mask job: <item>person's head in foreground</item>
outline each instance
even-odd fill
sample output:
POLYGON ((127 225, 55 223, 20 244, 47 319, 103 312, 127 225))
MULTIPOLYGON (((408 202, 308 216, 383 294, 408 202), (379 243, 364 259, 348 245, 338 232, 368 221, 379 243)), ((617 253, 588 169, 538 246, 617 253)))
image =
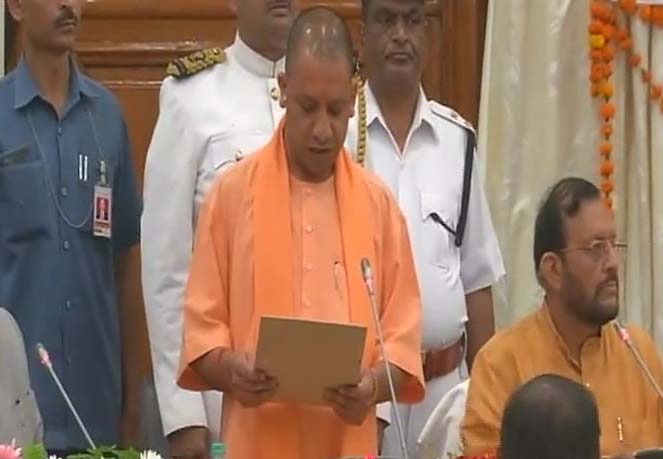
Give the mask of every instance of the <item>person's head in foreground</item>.
POLYGON ((286 58, 286 72, 278 78, 281 89, 281 105, 286 109, 285 120, 285 137, 290 173, 300 180, 312 182, 322 182, 333 176, 333 168, 346 136, 349 119, 354 115, 355 88, 353 81, 353 52, 351 36, 342 18, 330 9, 319 7, 304 12, 295 20, 289 37, 286 58))
POLYGON ((589 181, 579 178, 565 178, 553 186, 547 195, 536 218, 534 240, 534 260, 537 277, 546 294, 546 301, 566 323, 573 323, 585 328, 595 328, 607 323, 618 315, 618 273, 620 260, 618 250, 625 248, 616 241, 616 225, 611 211, 606 205, 598 188, 589 181))
POLYGON ((507 459, 598 459, 600 455, 599 439, 600 431, 597 406, 591 393, 581 385, 561 376, 549 374, 539 376, 522 385, 511 397, 507 403, 502 421, 499 458, 507 459))

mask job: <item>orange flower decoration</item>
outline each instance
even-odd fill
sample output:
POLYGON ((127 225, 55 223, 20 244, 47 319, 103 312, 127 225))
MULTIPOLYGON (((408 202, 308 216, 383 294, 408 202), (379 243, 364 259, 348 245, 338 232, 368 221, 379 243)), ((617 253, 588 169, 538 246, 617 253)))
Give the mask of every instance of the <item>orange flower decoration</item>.
POLYGON ((620 40, 619 45, 622 49, 627 50, 628 50, 632 49, 633 45, 633 41, 632 38, 629 37, 622 40, 620 40))
POLYGON ((613 96, 614 92, 614 88, 613 84, 607 81, 605 81, 602 85, 600 91, 606 98, 610 98, 613 96))
POLYGON ((590 35, 590 46, 594 48, 602 48, 605 44, 605 38, 603 35, 599 34, 592 34, 594 35, 590 35))
POLYGON ((663 27, 663 6, 645 5, 636 0, 590 0, 590 10, 591 16, 588 26, 588 55, 590 60, 589 75, 591 95, 600 99, 599 112, 603 122, 600 128, 601 140, 598 146, 600 157, 599 171, 603 178, 601 186, 606 206, 614 213, 612 193, 616 187, 612 178, 616 168, 612 157, 614 150, 611 140, 614 130, 612 121, 615 117, 617 109, 612 99, 617 91, 612 79, 616 57, 620 50, 624 52, 628 64, 633 70, 637 69, 643 81, 648 87, 648 95, 656 106, 663 114, 663 82, 655 80, 652 70, 646 63, 646 59, 635 49, 636 44, 628 28, 617 13, 622 12, 625 17, 640 20, 647 24, 663 27))
POLYGON ((607 179, 605 180, 604 180, 601 186, 603 192, 607 195, 611 194, 614 189, 614 184, 611 180, 607 179))
POLYGON ((603 26, 602 35, 607 39, 605 40, 611 41, 614 37, 616 33, 616 31, 615 27, 609 24, 604 24, 603 26))
POLYGON ((651 20, 655 25, 659 26, 663 26, 663 6, 653 6, 652 9, 652 15, 651 20))
POLYGON ((600 1, 593 1, 590 6, 592 16, 606 21, 610 20, 612 16, 612 12, 611 8, 600 1))
POLYGON ((609 156, 612 152, 613 148, 611 143, 607 142, 603 142, 600 146, 600 152, 602 156, 609 156))
POLYGON ((609 160, 604 160, 601 166, 601 173, 604 177, 608 178, 613 174, 614 170, 614 164, 613 162, 609 160))
POLYGON ((614 118, 616 112, 616 108, 614 104, 607 102, 601 107, 601 114, 605 120, 609 120, 613 118, 614 118))
POLYGON ((603 129, 602 127, 602 132, 605 138, 609 138, 612 134, 613 132, 613 128, 611 124, 604 124, 603 129))
POLYGON ((652 18, 652 7, 649 5, 643 5, 639 7, 640 17, 645 21, 649 22, 652 18))
POLYGON ((599 95, 600 91, 598 84, 592 84, 591 87, 590 92, 592 97, 596 97, 599 95))
POLYGON ((622 8, 630 14, 633 14, 637 12, 638 6, 636 0, 619 0, 619 3, 622 8))
MULTIPOLYGON (((610 80, 613 72, 613 62, 615 58, 615 49, 612 43, 616 34, 621 48, 629 45, 628 41, 630 38, 627 30, 623 28, 616 28, 616 12, 614 7, 605 0, 592 0, 590 4, 591 21, 588 27, 591 64, 590 70, 591 92, 593 97, 602 96, 605 101, 600 108, 600 113, 605 122, 602 128, 602 133, 605 139, 599 146, 599 152, 604 159, 601 164, 600 173, 606 179, 602 185, 604 196, 608 196, 614 187, 610 181, 610 177, 614 170, 614 166, 609 159, 613 151, 613 147, 609 140, 613 130, 610 121, 614 118, 616 111, 615 105, 611 103, 611 99, 614 94, 614 86, 610 80)), ((628 7, 627 0, 619 0, 628 7)), ((611 203, 605 202, 610 207, 611 203)))
POLYGON ((598 20, 594 20, 590 23, 589 28, 589 30, 590 34, 601 34, 603 30, 604 23, 602 21, 598 20))
POLYGON ((591 2, 590 7, 590 11, 592 16, 599 16, 600 10, 605 6, 599 1, 595 0, 591 2))
POLYGON ((625 40, 629 37, 629 33, 627 29, 625 28, 619 28, 618 31, 618 39, 621 41, 625 40))
POLYGON ((603 47, 602 51, 602 55, 603 59, 607 61, 611 61, 614 59, 615 55, 615 50, 612 46, 608 45, 607 45, 603 47))

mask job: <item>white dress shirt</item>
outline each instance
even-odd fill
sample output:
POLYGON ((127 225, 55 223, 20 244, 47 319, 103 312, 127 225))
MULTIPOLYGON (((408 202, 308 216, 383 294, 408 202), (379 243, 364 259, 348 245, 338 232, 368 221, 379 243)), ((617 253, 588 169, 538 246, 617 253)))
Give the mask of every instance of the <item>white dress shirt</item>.
MULTIPOLYGON (((387 126, 375 97, 368 84, 364 89, 366 104, 366 122, 368 134, 366 167, 380 177, 390 189, 399 203, 407 221, 423 303, 423 350, 447 347, 463 336, 468 318, 465 299, 465 295, 495 284, 504 274, 503 262, 480 179, 476 155, 474 163, 466 229, 461 248, 455 245, 454 236, 430 216, 436 214, 452 229, 456 228, 460 216, 467 133, 468 123, 450 109, 427 99, 421 89, 413 122, 402 153, 387 126)), ((414 457, 418 435, 433 409, 445 393, 466 377, 467 371, 463 362, 459 370, 427 383, 427 395, 422 403, 410 407, 400 406, 409 452, 414 457)), ((384 453, 388 455, 401 454, 393 424, 385 433, 384 453)), ((351 121, 345 147, 356 155, 358 134, 357 114, 351 121)), ((388 419, 383 405, 377 409, 381 418, 388 419)))
POLYGON ((183 79, 167 78, 163 83, 160 94, 160 112, 147 156, 144 189, 144 211, 142 221, 142 277, 157 394, 165 435, 189 426, 207 426, 216 437, 219 432, 221 419, 221 394, 217 392, 200 393, 183 390, 176 385, 182 337, 183 295, 187 279, 199 209, 218 174, 242 158, 267 143, 283 114, 283 110, 279 105, 277 75, 284 71, 284 59, 275 63, 266 59, 251 49, 237 36, 233 44, 225 50, 227 61, 183 79))
POLYGON ((418 440, 417 455, 418 459, 456 458, 462 456, 461 424, 465 414, 467 394, 469 385, 469 378, 461 383, 449 390, 436 407, 424 427, 418 440))

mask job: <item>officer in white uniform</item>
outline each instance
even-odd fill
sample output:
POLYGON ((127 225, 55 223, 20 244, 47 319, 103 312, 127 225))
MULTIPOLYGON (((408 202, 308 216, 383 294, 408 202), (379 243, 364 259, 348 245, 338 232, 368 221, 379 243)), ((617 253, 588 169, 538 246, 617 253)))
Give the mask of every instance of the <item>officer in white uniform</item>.
MULTIPOLYGON (((368 81, 358 92, 358 105, 355 118, 351 120, 346 146, 360 162, 383 179, 398 200, 408 225, 423 302, 423 342, 422 357, 427 385, 427 395, 422 403, 412 406, 399 406, 409 455, 415 457, 417 437, 433 410, 447 392, 468 376, 467 362, 494 331, 491 288, 504 274, 503 262, 480 180, 475 154, 473 128, 453 111, 433 101, 428 101, 421 87, 422 64, 426 22, 423 0, 363 0, 363 62, 368 81), (474 317, 467 313, 472 306, 474 317)), ((388 456, 402 456, 394 418, 391 423, 385 432, 382 453, 388 456)), ((388 422, 389 411, 380 405, 379 416, 388 422)))
POLYGON ((209 49, 172 62, 160 92, 160 112, 147 157, 144 188, 144 211, 142 221, 142 276, 156 387, 164 431, 168 437, 172 458, 200 458, 209 456, 208 428, 213 439, 219 437, 221 422, 221 393, 200 393, 183 390, 176 383, 181 346, 183 311, 182 299, 187 279, 198 213, 206 195, 219 173, 266 143, 281 119, 283 111, 279 104, 277 77, 284 69, 284 55, 288 32, 296 10, 294 1, 243 0, 237 4, 238 33, 233 44, 224 50, 209 49))

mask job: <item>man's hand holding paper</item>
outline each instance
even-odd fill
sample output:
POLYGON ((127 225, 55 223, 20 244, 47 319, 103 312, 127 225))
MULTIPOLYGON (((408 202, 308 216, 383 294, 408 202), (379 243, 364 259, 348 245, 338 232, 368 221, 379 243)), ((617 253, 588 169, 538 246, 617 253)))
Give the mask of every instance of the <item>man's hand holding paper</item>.
POLYGON ((226 351, 221 355, 220 362, 221 367, 224 373, 228 375, 227 391, 232 394, 237 401, 245 408, 252 408, 257 407, 271 400, 275 394, 278 387, 278 383, 276 379, 265 372, 259 369, 254 368, 250 356, 246 353, 226 351))

